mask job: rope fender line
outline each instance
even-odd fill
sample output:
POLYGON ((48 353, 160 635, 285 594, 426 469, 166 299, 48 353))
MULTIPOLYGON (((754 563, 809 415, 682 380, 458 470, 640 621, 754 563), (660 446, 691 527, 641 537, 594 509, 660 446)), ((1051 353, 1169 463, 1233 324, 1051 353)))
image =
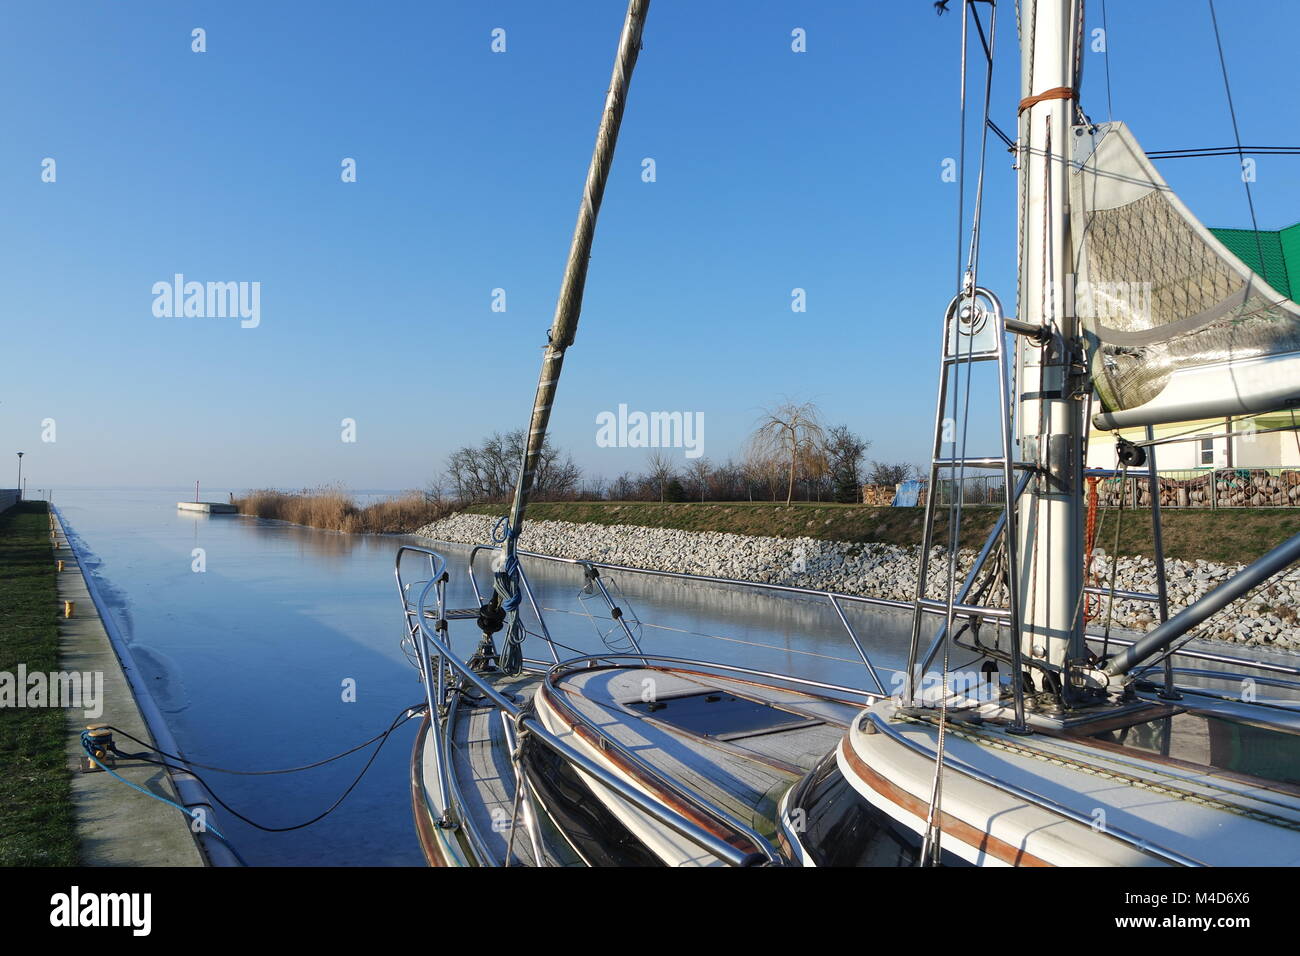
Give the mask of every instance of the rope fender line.
POLYGON ((1026 97, 1020 101, 1017 113, 1019 115, 1036 104, 1050 100, 1074 100, 1077 96, 1077 91, 1070 87, 1063 86, 1044 91, 1038 94, 1026 97))

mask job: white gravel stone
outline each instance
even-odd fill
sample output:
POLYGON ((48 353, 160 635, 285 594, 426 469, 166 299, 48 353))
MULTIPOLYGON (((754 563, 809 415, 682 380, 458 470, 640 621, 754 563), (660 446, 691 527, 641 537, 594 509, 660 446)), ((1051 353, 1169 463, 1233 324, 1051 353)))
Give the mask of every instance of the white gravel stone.
MULTIPOLYGON (((521 549, 550 555, 644 568, 804 587, 906 601, 914 597, 921 549, 880 543, 849 543, 806 538, 781 538, 628 526, 529 520, 520 539, 521 549)), ((1300 570, 1294 570, 1218 613, 1199 628, 1199 636, 1234 642, 1300 650, 1300 570)), ((1167 560, 1166 567, 1171 615, 1196 600, 1241 567, 1202 561, 1167 560)), ((416 534, 430 539, 466 544, 488 543, 496 517, 459 512, 421 528, 416 534)), ((1150 558, 1121 556, 1116 563, 1116 590, 1154 592, 1156 588, 1155 562, 1150 558)), ((1153 603, 1137 600, 1116 600, 1111 621, 1113 627, 1144 631, 1156 625, 1153 603)), ((936 546, 931 553, 927 596, 944 599, 948 574, 947 550, 936 546)), ((1111 559, 1101 550, 1094 554, 1092 570, 1101 586, 1109 586, 1111 559)), ((955 579, 960 582, 976 556, 975 551, 961 551, 955 579)), ((1102 596, 1092 618, 1098 628, 1105 622, 1109 602, 1102 596)))

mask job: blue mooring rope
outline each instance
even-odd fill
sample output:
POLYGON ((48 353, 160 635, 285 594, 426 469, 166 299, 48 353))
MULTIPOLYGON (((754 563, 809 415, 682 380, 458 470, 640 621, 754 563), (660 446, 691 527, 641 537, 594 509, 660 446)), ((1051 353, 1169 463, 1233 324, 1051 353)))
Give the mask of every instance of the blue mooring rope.
POLYGON ((88 758, 100 768, 121 782, 153 799, 162 802, 179 810, 204 827, 205 832, 210 832, 229 845, 224 836, 194 811, 169 799, 156 794, 124 778, 98 759, 94 754, 88 731, 83 731, 81 735, 81 741, 88 758))
POLYGON ((494 525, 491 534, 491 539, 494 544, 502 544, 506 541, 510 534, 511 529, 508 520, 508 515, 503 515, 494 525), (505 530, 501 531, 503 525, 505 530))

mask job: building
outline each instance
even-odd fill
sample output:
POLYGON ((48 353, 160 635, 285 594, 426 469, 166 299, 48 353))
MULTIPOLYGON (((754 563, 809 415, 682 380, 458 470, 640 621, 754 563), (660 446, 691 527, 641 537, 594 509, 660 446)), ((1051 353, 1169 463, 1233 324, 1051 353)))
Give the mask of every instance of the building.
MULTIPOLYGON (((1300 468, 1300 431, 1268 431, 1273 428, 1292 428, 1300 423, 1300 413, 1281 412, 1263 415, 1247 420, 1226 421, 1222 419, 1185 422, 1155 426, 1153 432, 1157 440, 1178 437, 1188 439, 1159 445, 1157 449, 1157 467, 1159 471, 1206 471, 1225 468, 1300 468)), ((1145 429, 1125 429, 1106 431, 1093 429, 1089 435, 1087 468, 1117 468, 1116 436, 1133 441, 1145 440, 1145 429)))

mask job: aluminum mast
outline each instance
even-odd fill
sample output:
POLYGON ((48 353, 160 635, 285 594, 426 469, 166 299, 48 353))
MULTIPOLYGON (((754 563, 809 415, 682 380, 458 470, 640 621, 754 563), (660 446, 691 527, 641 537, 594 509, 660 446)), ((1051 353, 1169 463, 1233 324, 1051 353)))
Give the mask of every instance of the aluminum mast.
POLYGON ((1020 335, 1017 374, 1020 457, 1039 470, 1021 499, 1017 521, 1021 649, 1028 660, 1043 662, 1064 673, 1066 662, 1082 656, 1082 478, 1083 396, 1088 386, 1078 373, 1079 323, 1075 312, 1068 238, 1068 157, 1072 148, 1072 116, 1075 108, 1083 0, 1030 0, 1021 22, 1022 94, 1019 117, 1018 165, 1019 213, 1019 320, 1051 330, 1051 342, 1045 348, 1020 335))

